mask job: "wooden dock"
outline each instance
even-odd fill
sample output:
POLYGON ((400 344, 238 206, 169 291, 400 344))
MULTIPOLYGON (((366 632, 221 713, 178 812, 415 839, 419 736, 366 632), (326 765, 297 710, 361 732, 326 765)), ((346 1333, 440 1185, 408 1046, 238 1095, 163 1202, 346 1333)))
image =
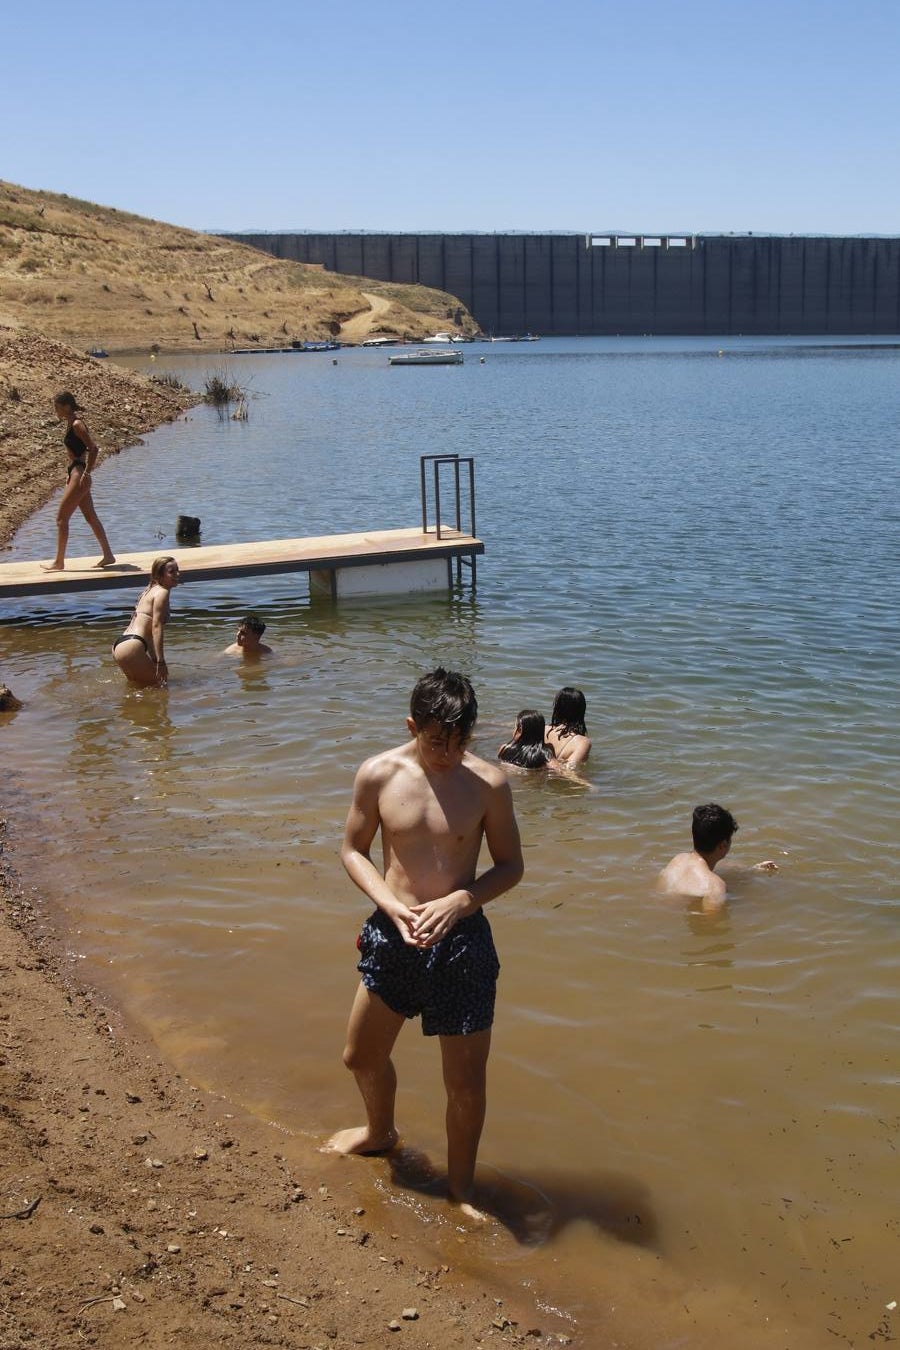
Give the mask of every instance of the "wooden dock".
POLYGON ((356 594, 394 593, 435 588, 435 563, 442 578, 445 562, 447 586, 452 585, 452 568, 455 560, 459 578, 463 558, 470 562, 474 580, 476 555, 484 553, 483 541, 443 525, 439 534, 416 528, 210 546, 170 548, 164 545, 152 551, 120 555, 113 566, 100 570, 91 567, 97 556, 67 559, 64 573, 45 573, 37 561, 0 563, 0 601, 26 596, 50 595, 123 588, 139 589, 148 582, 150 565, 156 556, 169 555, 176 557, 185 583, 308 571, 320 589, 338 596, 340 576, 348 576, 350 569, 371 569, 369 577, 395 577, 394 584, 379 585, 377 580, 356 594), (432 578, 431 584, 416 583, 414 566, 432 564, 423 572, 432 578))

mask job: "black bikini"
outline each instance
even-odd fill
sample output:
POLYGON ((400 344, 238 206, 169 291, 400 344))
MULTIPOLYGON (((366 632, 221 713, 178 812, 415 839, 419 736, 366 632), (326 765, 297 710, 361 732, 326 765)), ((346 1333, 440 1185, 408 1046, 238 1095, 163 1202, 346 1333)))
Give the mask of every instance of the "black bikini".
POLYGON ((113 651, 122 643, 129 640, 137 640, 142 644, 146 653, 149 657, 149 647, 145 638, 135 633, 127 632, 114 642, 113 647, 113 651))
MULTIPOLYGON (((122 636, 113 643, 113 652, 122 643, 128 640, 137 640, 142 644, 147 655, 153 661, 148 643, 144 637, 139 634, 127 630, 122 636)), ((139 600, 134 609, 132 619, 136 617, 140 614, 144 617, 152 618, 152 609, 149 615, 146 610, 142 612, 139 610, 140 598, 144 598, 139 596, 139 600)))
POLYGON ((64 444, 69 452, 75 457, 69 464, 67 472, 67 484, 70 479, 72 471, 77 468, 86 472, 87 465, 84 456, 86 448, 85 444, 73 429, 69 428, 64 437, 64 444))

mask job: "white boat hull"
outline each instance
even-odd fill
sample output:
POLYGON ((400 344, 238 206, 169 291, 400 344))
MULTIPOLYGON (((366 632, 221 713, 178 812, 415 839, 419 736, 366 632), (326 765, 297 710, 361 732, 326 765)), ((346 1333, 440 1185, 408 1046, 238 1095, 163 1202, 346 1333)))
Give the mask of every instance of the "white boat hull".
POLYGON ((389 356, 389 365, 460 365, 464 363, 463 352, 451 349, 444 351, 419 351, 411 353, 400 353, 389 356))

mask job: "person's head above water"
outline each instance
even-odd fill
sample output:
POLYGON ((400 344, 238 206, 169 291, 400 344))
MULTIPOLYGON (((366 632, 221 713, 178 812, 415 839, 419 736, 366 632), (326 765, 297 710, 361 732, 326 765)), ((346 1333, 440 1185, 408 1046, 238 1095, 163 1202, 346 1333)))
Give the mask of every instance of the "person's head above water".
POLYGON ((706 858, 724 844, 730 845, 733 835, 738 830, 738 823, 729 811, 713 803, 698 806, 694 809, 692 819, 692 838, 695 851, 706 858))
POLYGON ((150 585, 157 584, 169 586, 176 584, 179 579, 179 569, 177 561, 171 555, 165 555, 154 558, 150 570, 150 585))
POLYGON ((532 709, 525 709, 518 713, 513 739, 499 749, 498 756, 502 761, 528 769, 545 768, 554 757, 551 747, 545 743, 546 729, 545 719, 541 713, 532 709))
POLYGON ((440 667, 420 678, 413 689, 410 701, 410 717, 418 732, 430 727, 438 728, 447 739, 458 732, 460 744, 464 744, 470 737, 478 715, 477 701, 473 687, 465 676, 440 667))
POLYGON ((559 727, 568 732, 583 736, 587 734, 585 722, 586 702, 583 692, 575 687, 563 687, 557 694, 554 700, 550 723, 554 727, 559 727))
POLYGON ((259 617, 254 614, 247 614, 241 622, 238 632, 238 639, 249 634, 257 639, 261 638, 265 632, 266 628, 266 624, 259 617))
POLYGON ((543 715, 538 711, 531 709, 524 709, 517 715, 514 737, 522 746, 531 745, 544 746, 546 734, 546 724, 543 715))

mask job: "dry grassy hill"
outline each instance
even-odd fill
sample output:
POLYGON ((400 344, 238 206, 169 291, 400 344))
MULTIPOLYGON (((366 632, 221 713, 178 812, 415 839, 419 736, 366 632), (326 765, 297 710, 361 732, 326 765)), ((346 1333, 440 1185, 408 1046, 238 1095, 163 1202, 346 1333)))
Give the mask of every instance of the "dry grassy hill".
POLYGON ((224 350, 233 345, 282 345, 292 339, 336 337, 358 342, 371 333, 420 338, 441 328, 475 332, 476 324, 453 296, 423 287, 395 285, 334 274, 313 266, 279 261, 247 246, 56 194, 34 191, 0 181, 0 323, 25 327, 80 348, 100 346, 110 351, 136 349, 224 350))

